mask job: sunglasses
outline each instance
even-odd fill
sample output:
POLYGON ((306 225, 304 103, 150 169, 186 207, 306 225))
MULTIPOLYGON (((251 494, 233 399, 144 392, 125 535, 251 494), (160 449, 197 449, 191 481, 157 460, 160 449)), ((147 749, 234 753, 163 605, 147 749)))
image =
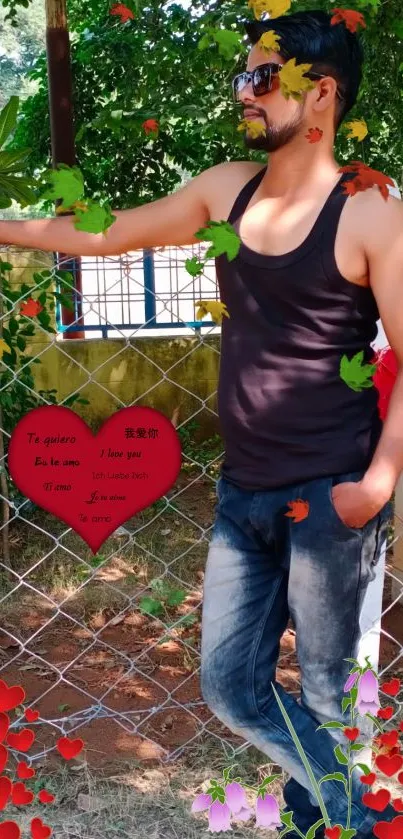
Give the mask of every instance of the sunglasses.
MULTIPOLYGON (((273 78, 281 69, 283 65, 274 63, 266 63, 266 64, 258 66, 252 71, 246 71, 235 76, 232 82, 232 86, 233 100, 235 104, 241 104, 239 96, 245 86, 252 82, 253 94, 257 97, 262 96, 270 92, 272 88, 273 78)), ((311 78, 323 78, 328 74, 322 74, 309 71, 304 73, 304 77, 311 78)), ((337 95, 342 101, 343 97, 337 88, 337 95)))

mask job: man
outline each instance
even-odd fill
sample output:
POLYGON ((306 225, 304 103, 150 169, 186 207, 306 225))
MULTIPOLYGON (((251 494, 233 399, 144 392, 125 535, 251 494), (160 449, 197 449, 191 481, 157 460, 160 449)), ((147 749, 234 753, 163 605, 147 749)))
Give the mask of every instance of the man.
MULTIPOLYGON (((375 187, 348 197, 343 188, 353 174, 341 176, 333 152, 335 132, 358 96, 362 56, 357 37, 342 24, 330 25, 330 14, 308 11, 246 26, 253 44, 248 57, 247 71, 260 70, 233 83, 244 112, 265 129, 255 140, 249 128, 245 136, 246 147, 264 149, 270 154, 267 167, 247 161, 220 164, 203 172, 176 193, 142 207, 116 212, 117 220, 105 237, 74 230, 71 218, 0 222, 0 242, 80 255, 111 255, 141 248, 198 243, 194 234, 211 220, 232 222, 243 241, 237 258, 230 262, 224 255, 216 260, 221 299, 230 315, 223 320, 218 405, 226 455, 217 491, 218 503, 206 569, 203 611, 201 684, 204 698, 218 717, 284 767, 291 776, 283 793, 298 830, 291 837, 301 836, 321 816, 313 790, 272 691, 280 640, 291 614, 295 626, 302 687, 301 705, 275 683, 316 777, 343 770, 333 754, 337 740, 347 743, 340 731, 316 730, 320 722, 340 718, 343 687, 359 645, 361 605, 379 558, 389 514, 388 503, 403 466, 403 377, 400 372, 383 429, 377 413, 375 388, 353 390, 340 376, 340 360, 364 350, 364 360, 369 361, 379 315, 400 364, 403 359, 403 215, 401 202, 390 196, 386 202, 375 187), (277 67, 292 57, 310 64, 313 89, 303 93, 301 102, 282 96, 277 67), (257 43, 261 33, 270 29, 280 33, 280 52, 266 53, 257 43), (299 521, 287 516, 290 507, 306 511, 299 521), (318 142, 309 142, 309 129, 317 130, 318 142)), ((354 772, 351 824, 360 839, 368 839, 380 815, 362 804, 365 785, 354 772)), ((346 825, 347 811, 343 785, 334 780, 320 785, 331 823, 346 825)), ((389 804, 380 817, 389 821, 397 814, 389 804)))

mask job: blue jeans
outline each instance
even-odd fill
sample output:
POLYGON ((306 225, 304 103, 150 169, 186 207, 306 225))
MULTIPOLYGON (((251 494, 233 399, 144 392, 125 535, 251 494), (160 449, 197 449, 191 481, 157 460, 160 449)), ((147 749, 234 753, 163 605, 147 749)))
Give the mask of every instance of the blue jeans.
MULTIPOLYGON (((356 658, 360 637, 360 612, 368 584, 375 576, 375 568, 384 546, 391 509, 390 502, 362 528, 351 528, 344 524, 333 505, 331 490, 337 483, 360 480, 364 471, 313 480, 268 491, 243 490, 220 477, 217 483, 217 505, 205 573, 202 624, 201 666, 201 692, 208 706, 229 729, 239 734, 283 767, 290 776, 283 792, 287 810, 293 811, 295 824, 304 833, 322 816, 315 793, 272 690, 273 683, 298 735, 317 781, 334 771, 348 775, 333 753, 337 743, 348 744, 340 728, 316 730, 319 724, 336 719, 350 726, 350 712, 342 713, 343 688, 352 666, 345 658, 356 658), (296 633, 296 646, 301 678, 300 704, 275 680, 280 640, 291 617, 296 633), (290 509, 288 502, 300 498, 309 502, 309 516, 298 522, 285 515, 290 509)), ((363 770, 355 769, 353 773, 353 789, 350 827, 372 836, 372 827, 378 820, 389 820, 396 815, 390 804, 381 815, 365 806, 360 799, 368 789, 359 779, 363 770)), ((347 826, 347 800, 341 781, 325 781, 320 788, 331 823, 347 826)))

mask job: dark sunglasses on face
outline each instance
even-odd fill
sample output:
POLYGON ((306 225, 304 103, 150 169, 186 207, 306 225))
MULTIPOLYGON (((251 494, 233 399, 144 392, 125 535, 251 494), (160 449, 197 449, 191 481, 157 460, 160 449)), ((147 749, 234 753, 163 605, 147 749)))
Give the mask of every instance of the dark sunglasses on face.
MULTIPOLYGON (((253 95, 257 97, 262 96, 271 91, 272 87, 273 78, 281 69, 283 65, 274 63, 265 63, 267 64, 257 66, 253 71, 246 71, 235 76, 232 82, 233 99, 235 104, 242 104, 240 100, 239 95, 246 85, 252 82, 253 91, 253 95)), ((324 78, 326 74, 321 74, 309 71, 303 74, 308 78, 324 78)), ((337 88, 337 95, 340 99, 344 99, 337 88)))

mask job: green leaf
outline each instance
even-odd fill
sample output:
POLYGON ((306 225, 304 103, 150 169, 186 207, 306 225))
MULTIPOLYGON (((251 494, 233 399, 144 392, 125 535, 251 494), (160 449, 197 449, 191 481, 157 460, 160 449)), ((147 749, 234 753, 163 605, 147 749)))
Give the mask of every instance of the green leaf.
POLYGON ((187 596, 187 592, 180 590, 175 590, 170 593, 166 599, 167 605, 172 606, 177 606, 181 604, 185 600, 187 596))
POLYGON ((0 148, 3 146, 9 136, 15 129, 17 122, 17 116, 19 108, 19 96, 11 96, 8 102, 0 112, 0 148))
POLYGON ((344 714, 346 710, 350 707, 351 703, 352 702, 351 697, 344 697, 342 701, 342 711, 344 714))
POLYGON ((319 782, 320 785, 323 782, 331 780, 335 780, 340 782, 344 784, 346 791, 346 795, 348 791, 348 782, 344 775, 343 774, 338 772, 334 772, 323 777, 319 782))
POLYGON ((319 726, 316 730, 316 731, 322 729, 322 728, 337 729, 344 729, 345 727, 344 723, 333 721, 331 721, 326 723, 319 726))
POLYGON ((338 762, 343 765, 348 765, 348 760, 342 749, 340 744, 339 744, 335 747, 334 752, 335 756, 338 762))
POLYGON ((376 364, 362 364, 363 360, 364 351, 360 351, 349 360, 346 355, 343 355, 340 364, 340 376, 350 388, 357 392, 361 392, 363 388, 375 386, 372 379, 367 378, 373 376, 377 368, 376 364))
POLYGON ((367 765, 359 763, 355 764, 357 766, 363 771, 363 774, 367 775, 371 774, 371 770, 372 771, 367 765))
POLYGON ((139 610, 147 614, 154 615, 159 615, 164 611, 161 602, 153 598, 149 597, 145 597, 140 600, 139 605, 139 610))
POLYGON ((306 835, 306 839, 315 839, 315 835, 317 830, 324 824, 325 824, 323 817, 310 827, 306 835))
POLYGON ((359 751, 368 747, 364 744, 360 743, 357 743, 352 745, 351 744, 350 751, 359 751))

